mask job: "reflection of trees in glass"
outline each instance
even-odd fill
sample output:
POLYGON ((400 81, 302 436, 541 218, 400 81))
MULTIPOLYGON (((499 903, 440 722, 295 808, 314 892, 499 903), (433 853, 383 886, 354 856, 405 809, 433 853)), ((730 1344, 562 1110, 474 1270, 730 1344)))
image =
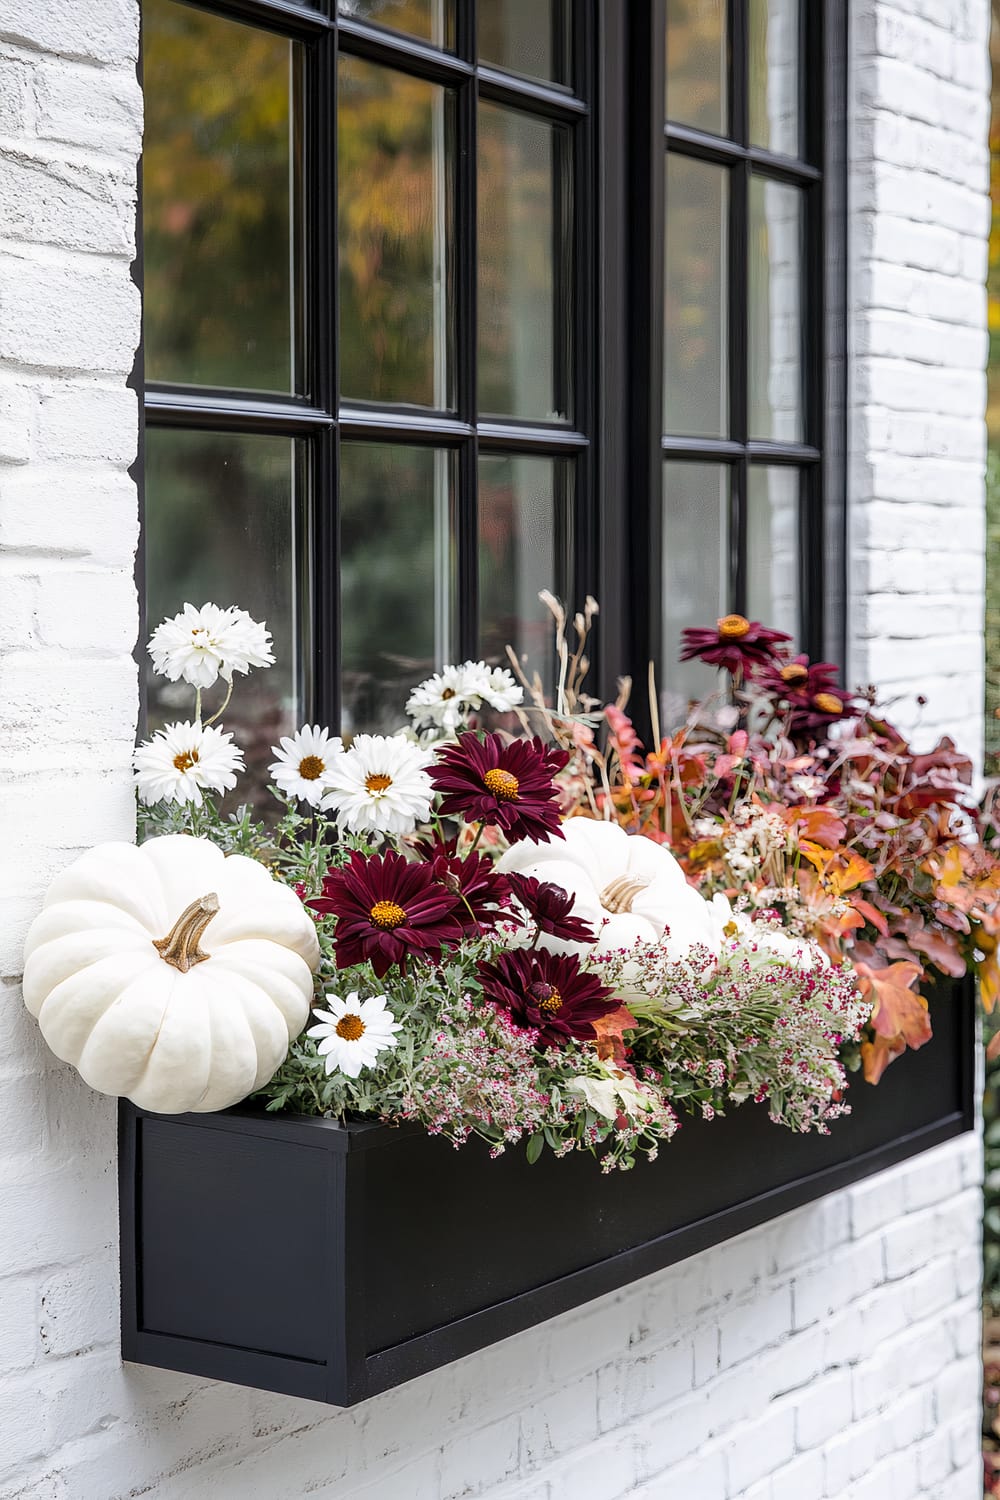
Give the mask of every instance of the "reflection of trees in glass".
POLYGON ((668 0, 667 17, 667 89, 666 112, 668 118, 718 134, 726 133, 725 83, 727 51, 725 29, 726 0, 668 0))
POLYGON ((338 8, 341 14, 379 25, 430 41, 440 46, 453 45, 454 15, 453 8, 454 0, 339 0, 338 8))
POLYGON ((407 692, 453 652, 448 616, 455 565, 451 540, 451 463, 447 456, 430 449, 362 443, 344 443, 341 458, 341 541, 343 729, 391 731, 400 725, 407 692))
POLYGON ((143 182, 145 289, 145 359, 149 379, 289 390, 291 376, 290 85, 291 44, 280 37, 168 0, 143 0, 143 35, 146 119, 143 182))
POLYGON ((443 116, 452 99, 437 85, 345 55, 340 61, 338 116, 338 185, 341 345, 341 385, 348 398, 449 406, 445 325, 453 298, 448 294, 449 269, 445 243, 450 237, 450 130, 443 116))
MULTIPOLYGON (((151 630, 163 618, 177 613, 185 602, 235 604, 266 623, 274 640, 275 665, 236 679, 233 702, 225 715, 225 728, 232 730, 261 786, 275 736, 294 729, 299 711, 295 693, 296 643, 292 444, 281 438, 153 429, 147 432, 145 545, 147 612, 151 630)), ((172 684, 148 674, 150 730, 176 718, 191 718, 193 698, 186 684, 172 684)), ((206 694, 206 714, 221 705, 224 683, 206 694)))

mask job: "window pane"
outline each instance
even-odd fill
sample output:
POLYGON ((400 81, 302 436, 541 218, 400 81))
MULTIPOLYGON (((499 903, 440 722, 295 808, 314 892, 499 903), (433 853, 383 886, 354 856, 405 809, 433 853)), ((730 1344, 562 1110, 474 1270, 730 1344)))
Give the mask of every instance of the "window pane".
MULTIPOLYGON (((263 786, 275 737, 293 731, 304 711, 297 695, 309 608, 301 593, 299 562, 305 551, 297 502, 301 489, 296 444, 285 438, 152 429, 146 433, 144 536, 147 612, 150 633, 161 620, 180 611, 186 603, 236 605, 267 625, 273 639, 274 666, 234 677, 234 694, 223 721, 244 750, 248 773, 263 786)), ((193 717, 193 694, 185 683, 172 683, 148 673, 148 717, 151 730, 176 719, 193 717)), ((222 705, 224 683, 206 691, 204 712, 209 715, 222 705)))
POLYGON ((145 0, 142 13, 146 107, 143 169, 144 325, 146 375, 150 380, 284 391, 302 387, 296 369, 293 305, 296 281, 293 266, 298 238, 294 161, 301 143, 295 75, 299 50, 283 38, 168 0, 145 0))
POLYGON ((454 655, 453 610, 455 563, 453 515, 454 461, 451 455, 430 449, 365 443, 344 443, 341 450, 341 618, 343 704, 342 725, 345 732, 393 732, 405 723, 405 702, 411 688, 454 655))
POLYGON ((754 176, 750 185, 749 292, 749 417, 751 438, 800 441, 803 434, 802 399, 802 277, 803 215, 802 190, 786 185, 754 176))
POLYGON ((454 48, 454 0, 338 0, 338 8, 341 15, 372 23, 413 36, 441 47, 454 48))
POLYGON ((747 536, 747 615, 796 638, 799 633, 800 605, 799 572, 799 472, 793 468, 752 466, 749 471, 747 536))
POLYGON ((569 171, 570 131, 529 115, 490 104, 480 105, 478 208, 479 230, 479 406, 481 411, 537 419, 568 420, 568 342, 571 319, 569 248, 570 191, 569 171))
POLYGON ((351 57, 341 56, 338 114, 340 314, 341 318, 341 383, 345 397, 452 408, 453 337, 450 250, 453 209, 451 183, 452 98, 444 89, 414 77, 351 57))
POLYGON ((749 98, 751 142, 777 153, 798 157, 800 148, 799 98, 800 77, 799 56, 799 0, 750 0, 750 83, 749 98))
POLYGON ((668 119, 720 135, 727 134, 728 123, 726 75, 727 69, 726 0, 668 0, 666 48, 667 65, 666 110, 668 119))
POLYGON ((729 610, 729 510, 730 476, 726 466, 677 462, 664 465, 662 568, 662 604, 663 660, 660 673, 661 718, 665 729, 684 721, 689 703, 714 691, 718 684, 717 671, 698 662, 678 663, 683 629, 711 625, 729 610))
POLYGON ((543 588, 567 602, 572 595, 572 466, 565 461, 544 457, 486 456, 479 462, 479 575, 480 649, 490 662, 505 663, 508 643, 541 675, 548 691, 553 685, 552 618, 537 597, 543 588))
POLYGON ((568 14, 566 0, 489 0, 478 8, 478 41, 481 60, 496 67, 527 76, 563 83, 569 82, 568 14))
POLYGON ((665 259, 664 431, 681 435, 720 436, 728 433, 727 286, 727 229, 729 179, 728 170, 671 153, 667 155, 665 259))

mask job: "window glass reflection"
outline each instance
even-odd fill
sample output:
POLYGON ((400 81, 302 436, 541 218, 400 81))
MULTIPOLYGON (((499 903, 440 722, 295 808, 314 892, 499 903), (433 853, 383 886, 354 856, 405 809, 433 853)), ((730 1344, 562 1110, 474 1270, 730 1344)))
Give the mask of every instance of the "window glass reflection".
POLYGON ((411 688, 454 655, 454 460, 450 454, 425 448, 352 442, 341 445, 341 622, 343 713, 343 732, 393 732, 405 722, 404 704, 411 688))
POLYGON ((531 77, 562 83, 569 82, 568 0, 486 0, 479 4, 477 14, 479 54, 482 61, 498 68, 531 77))
MULTIPOLYGON (((285 438, 152 429, 146 435, 144 539, 147 613, 150 633, 161 620, 179 612, 186 603, 236 605, 267 625, 273 638, 274 666, 236 677, 233 698, 224 715, 224 728, 233 731, 244 753, 249 777, 238 793, 245 800, 248 787, 264 788, 272 743, 298 726, 304 708, 299 698, 301 653, 308 652, 309 601, 303 597, 299 569, 304 550, 298 506, 301 478, 295 444, 285 438)), ((193 717, 193 697, 187 684, 152 675, 146 656, 149 730, 193 717)), ((206 692, 204 711, 207 717, 222 705, 224 683, 206 692)))
POLYGON ((537 670, 549 691, 553 687, 552 618, 537 597, 544 588, 566 601, 572 595, 572 470, 566 461, 534 456, 483 456, 479 465, 479 570, 480 648, 487 660, 505 665, 508 643, 528 665, 529 674, 537 670))
POLYGON ((454 0, 338 0, 338 10, 343 16, 379 25, 429 42, 437 46, 450 48, 454 47, 454 0))
POLYGON ((750 0, 749 23, 749 53, 750 67, 749 90, 750 142, 780 154, 799 156, 800 146, 799 94, 801 78, 799 52, 800 0, 750 0))
POLYGON ((666 182, 664 396, 664 431, 680 435, 719 436, 728 433, 728 370, 727 347, 728 309, 727 238, 729 170, 672 153, 667 155, 666 182))
POLYGON ((662 612, 663 654, 660 675, 661 718, 665 729, 684 721, 689 703, 714 691, 718 684, 717 671, 697 661, 678 663, 683 629, 710 625, 729 610, 729 510, 730 476, 727 467, 702 463, 675 462, 664 465, 662 548, 662 612))
POLYGON ((338 114, 338 173, 341 364, 341 387, 348 398, 449 408, 453 407, 453 297, 450 251, 452 232, 452 97, 438 85, 348 55, 340 58, 338 114))
POLYGON ((724 136, 728 129, 727 91, 726 80, 728 54, 726 32, 726 0, 667 0, 666 61, 667 65, 666 114, 668 119, 724 136))
POLYGON ((799 564, 800 550, 799 521, 799 472, 793 468, 751 466, 749 474, 747 534, 747 614, 771 627, 784 631, 795 640, 799 634, 800 608, 799 564))
POLYGON ((302 386, 296 375, 293 263, 299 236, 294 164, 299 147, 298 49, 284 38, 169 0, 144 0, 142 11, 146 117, 143 165, 144 329, 146 375, 149 380, 286 392, 302 386))
POLYGON ((569 130, 532 116, 490 104, 481 104, 479 114, 479 407, 482 412, 546 420, 569 420, 568 345, 571 323, 569 243, 570 213, 569 130))
POLYGON ((749 429, 752 438, 800 441, 803 435, 802 301, 803 209, 801 189, 754 176, 750 183, 749 266, 749 429))

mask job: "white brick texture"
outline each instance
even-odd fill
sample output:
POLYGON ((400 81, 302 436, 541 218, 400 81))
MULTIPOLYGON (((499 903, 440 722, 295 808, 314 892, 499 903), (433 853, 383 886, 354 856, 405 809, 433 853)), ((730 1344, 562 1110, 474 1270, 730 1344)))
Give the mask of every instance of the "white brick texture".
POLYGON ((990 6, 986 0, 867 0, 850 8, 852 26, 851 142, 849 543, 850 649, 847 678, 854 684, 876 683, 894 701, 893 718, 924 746, 946 731, 979 763, 983 738, 984 503, 986 322, 985 277, 989 225, 988 160, 990 6))
MULTIPOLYGON (((141 103, 135 77, 139 0, 0 0, 0 903, 0 1223, 0 1500, 335 1500, 919 1500, 975 1500, 980 1493, 977 1429, 980 1150, 974 1137, 954 1142, 615 1294, 347 1412, 120 1363, 118 1352, 114 1110, 47 1054, 19 998, 22 939, 50 876, 89 844, 134 833, 128 766, 137 710, 134 595, 136 399, 128 384, 140 317, 131 275, 141 103)), ((852 0, 852 178, 851 677, 927 695, 926 732, 953 725, 964 744, 979 743, 981 706, 982 522, 987 0, 852 0)))

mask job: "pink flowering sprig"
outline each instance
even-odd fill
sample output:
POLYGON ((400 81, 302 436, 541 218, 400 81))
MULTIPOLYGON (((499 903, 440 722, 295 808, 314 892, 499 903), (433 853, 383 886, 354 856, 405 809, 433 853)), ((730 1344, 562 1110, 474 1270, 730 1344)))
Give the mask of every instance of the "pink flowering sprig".
POLYGON ((751 936, 741 935, 726 941, 720 958, 696 947, 683 961, 669 961, 656 946, 609 957, 601 966, 609 983, 630 985, 627 1004, 639 1025, 630 1038, 632 1059, 641 1076, 655 1075, 659 1089, 669 1100, 709 1117, 750 1100, 767 1104, 771 1120, 799 1131, 828 1132, 829 1122, 848 1110, 842 1098, 848 1081, 838 1053, 845 1043, 857 1043, 870 1012, 870 1004, 859 994, 852 970, 818 964, 810 970, 771 954, 751 936))

